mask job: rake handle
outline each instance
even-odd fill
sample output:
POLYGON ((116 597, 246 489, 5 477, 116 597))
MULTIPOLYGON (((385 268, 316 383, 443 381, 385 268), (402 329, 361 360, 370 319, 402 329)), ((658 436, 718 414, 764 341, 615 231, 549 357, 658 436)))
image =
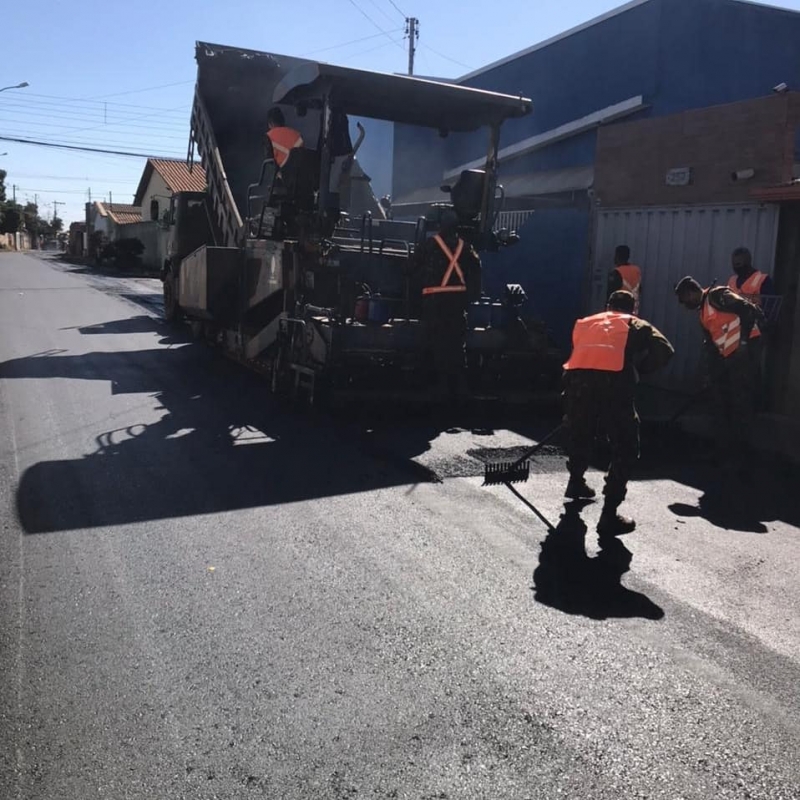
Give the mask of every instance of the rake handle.
POLYGON ((564 426, 564 423, 562 422, 539 442, 530 448, 519 458, 511 464, 510 469, 512 469, 519 466, 530 458, 559 433, 560 433, 564 426))

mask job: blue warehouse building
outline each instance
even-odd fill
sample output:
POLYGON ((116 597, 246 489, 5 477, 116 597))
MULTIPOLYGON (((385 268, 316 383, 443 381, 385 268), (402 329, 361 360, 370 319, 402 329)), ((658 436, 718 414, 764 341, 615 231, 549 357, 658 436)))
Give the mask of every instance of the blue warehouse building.
MULTIPOLYGON (((460 85, 527 96, 533 100, 533 114, 505 124, 501 137, 500 181, 506 191, 503 222, 516 226, 523 240, 518 245, 484 257, 484 285, 488 294, 497 294, 506 282, 521 282, 531 298, 532 313, 545 321, 556 343, 567 348, 572 324, 587 305, 587 271, 591 258, 594 168, 598 127, 768 95, 777 84, 800 87, 800 14, 742 0, 636 0, 562 34, 459 78, 460 85)), ((452 135, 442 138, 434 133, 396 126, 394 133, 393 196, 396 217, 416 215, 425 203, 446 199, 439 188, 465 168, 482 166, 487 146, 484 135, 452 135)))

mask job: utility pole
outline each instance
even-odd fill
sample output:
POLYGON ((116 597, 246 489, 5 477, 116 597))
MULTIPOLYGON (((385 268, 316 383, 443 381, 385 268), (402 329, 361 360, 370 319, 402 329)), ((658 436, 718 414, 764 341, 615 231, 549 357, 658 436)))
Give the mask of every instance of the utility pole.
POLYGON ((408 38, 409 43, 408 54, 408 74, 413 76, 414 63, 414 59, 416 48, 416 42, 419 37, 419 19, 412 17, 406 19, 406 27, 405 34, 408 38))
POLYGON ((12 186, 12 199, 15 204, 16 202, 16 191, 17 187, 14 183, 12 186))
POLYGON ((57 209, 58 205, 62 205, 66 203, 62 201, 58 201, 54 200, 53 203, 54 210, 53 215, 54 221, 57 216, 57 209))

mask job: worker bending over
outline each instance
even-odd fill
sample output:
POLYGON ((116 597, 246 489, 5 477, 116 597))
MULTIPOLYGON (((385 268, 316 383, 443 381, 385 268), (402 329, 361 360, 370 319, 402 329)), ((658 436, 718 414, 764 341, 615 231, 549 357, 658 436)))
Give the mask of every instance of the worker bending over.
POLYGON ((699 320, 703 330, 707 369, 707 382, 712 386, 717 423, 717 439, 721 461, 729 467, 746 455, 751 435, 757 397, 761 338, 760 325, 765 317, 758 307, 726 287, 703 288, 694 278, 686 276, 675 285, 675 292, 679 302, 687 309, 699 311, 699 320))
POLYGON ((589 466, 595 437, 599 433, 607 435, 611 451, 611 460, 604 488, 605 502, 597 529, 602 536, 627 533, 635 529, 635 521, 619 515, 617 509, 626 497, 628 480, 639 453, 639 420, 634 401, 635 388, 639 374, 651 373, 667 364, 674 354, 673 346, 653 325, 633 315, 635 300, 630 292, 620 290, 611 294, 606 311, 578 320, 574 326, 572 355, 564 365, 565 420, 568 436, 568 469, 570 477, 564 496, 572 499, 593 498, 596 492, 586 484, 585 474, 589 466))

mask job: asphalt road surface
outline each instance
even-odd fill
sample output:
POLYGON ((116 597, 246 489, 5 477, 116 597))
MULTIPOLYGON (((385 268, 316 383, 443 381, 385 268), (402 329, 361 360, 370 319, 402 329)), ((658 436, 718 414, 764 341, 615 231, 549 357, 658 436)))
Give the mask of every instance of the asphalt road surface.
POLYGON ((545 432, 550 421, 449 417, 303 414, 274 405, 261 379, 159 322, 159 282, 96 275, 47 259, 0 253, 0 489, 3 498, 0 546, 0 799, 21 800, 224 798, 553 798, 800 799, 800 517, 796 473, 762 465, 750 486, 735 488, 672 438, 647 439, 639 476, 623 509, 638 517, 638 531, 599 547, 595 530, 600 503, 564 508, 564 461, 555 450, 543 455, 517 497, 505 487, 481 487, 482 460, 513 453, 545 432))

